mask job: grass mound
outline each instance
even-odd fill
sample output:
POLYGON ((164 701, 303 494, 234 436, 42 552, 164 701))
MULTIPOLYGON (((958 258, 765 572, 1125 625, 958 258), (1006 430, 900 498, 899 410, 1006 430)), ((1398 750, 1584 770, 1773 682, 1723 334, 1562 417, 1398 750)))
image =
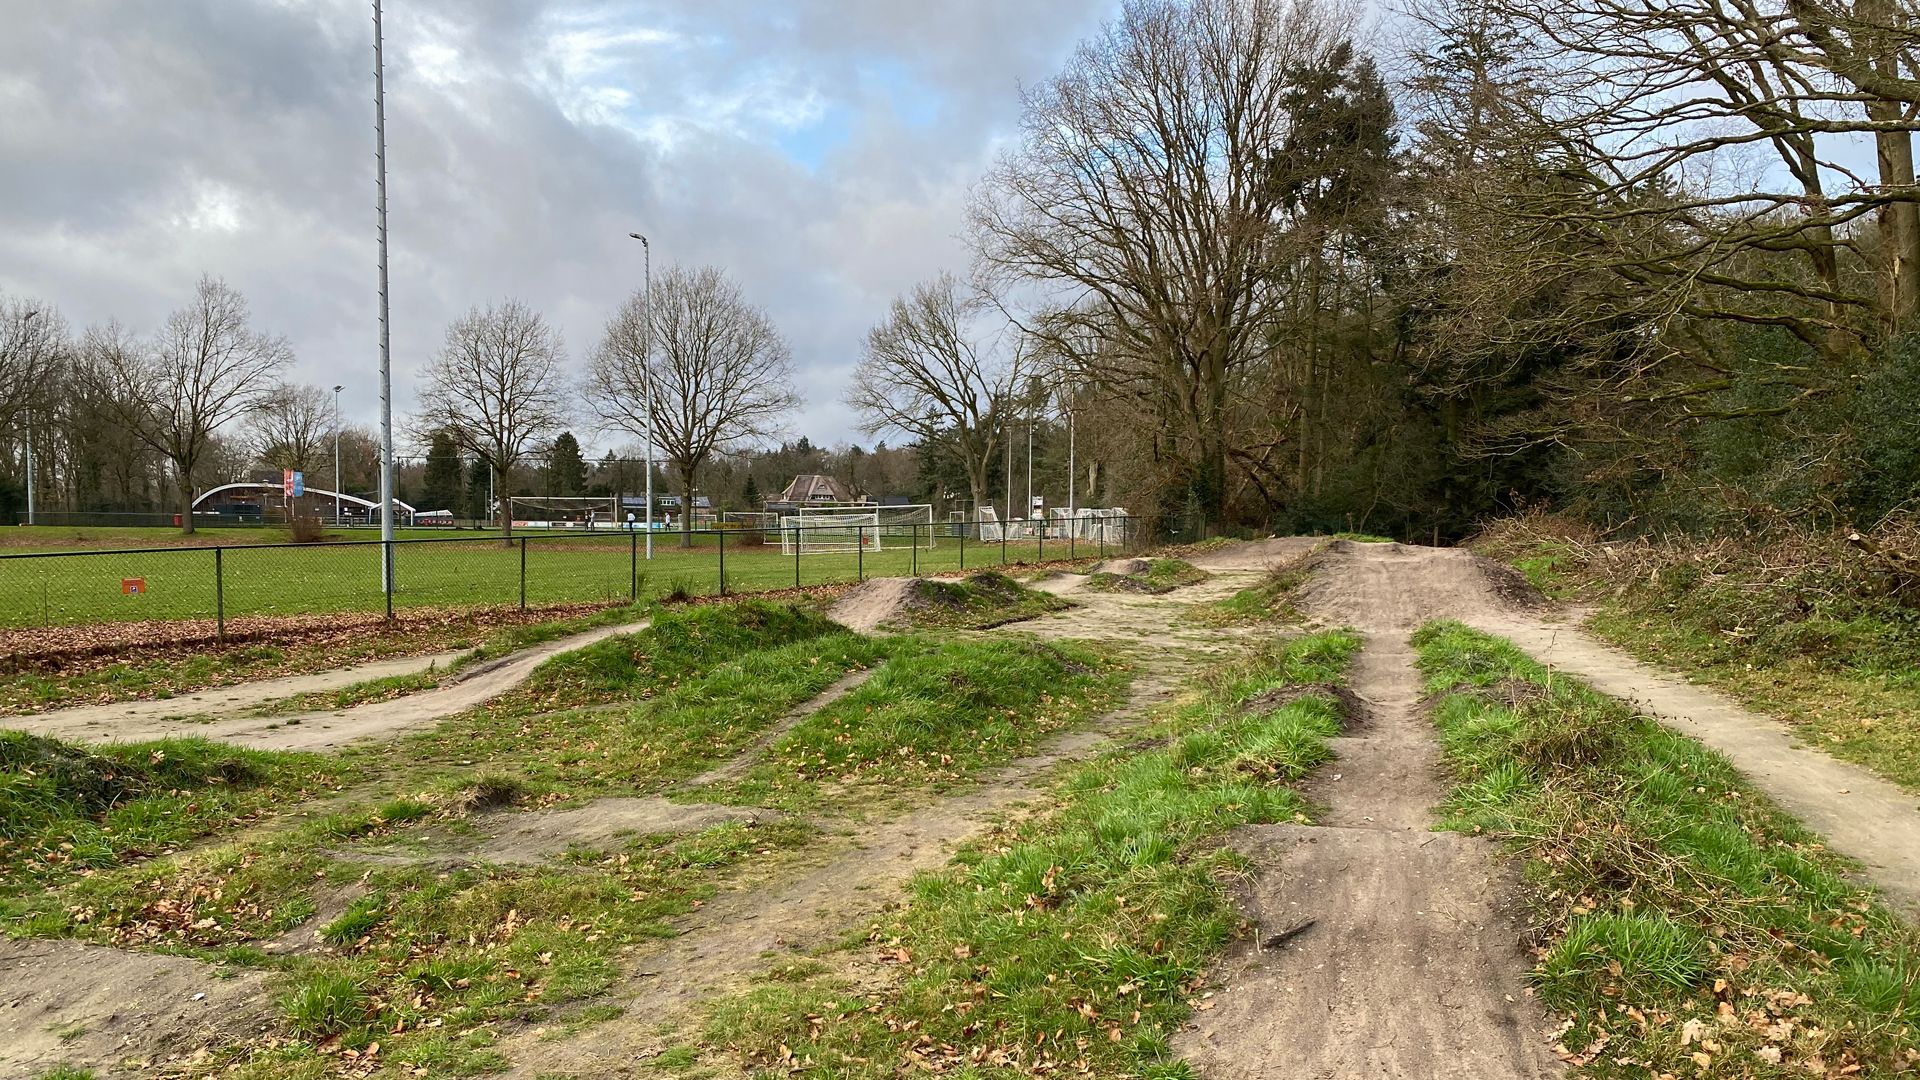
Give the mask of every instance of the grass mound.
POLYGON ((897 643, 888 662, 862 686, 803 720, 771 746, 765 762, 751 769, 727 798, 788 808, 809 807, 821 797, 823 786, 855 783, 907 791, 947 785, 1004 762, 1109 703, 1125 680, 1125 673, 1094 653, 1072 646, 1009 640, 904 640, 897 643))
POLYGON ((900 614, 882 624, 889 629, 984 629, 1067 608, 1071 603, 1059 597, 1026 587, 1002 573, 987 570, 960 580, 914 579, 900 614))
POLYGON ((1200 583, 1211 577, 1208 573, 1183 560, 1175 558, 1155 558, 1131 562, 1147 564, 1140 568, 1128 567, 1127 572, 1118 572, 1097 570, 1089 576, 1083 587, 1097 591, 1163 594, 1181 587, 1200 583))
POLYGON ((20 732, 0 732, 0 890, 9 891, 62 871, 82 870, 149 855, 205 834, 269 803, 275 786, 293 783, 315 771, 305 756, 254 752, 194 738, 87 748, 20 732))
POLYGON ((1638 1075, 1700 1075, 1723 1058, 1729 1075, 1763 1078, 1815 1075, 1906 1075, 1920 1026, 1920 938, 1844 877, 1844 868, 1804 828, 1772 807, 1718 755, 1616 702, 1544 669, 1510 644, 1452 622, 1423 627, 1414 639, 1430 689, 1440 693, 1435 712, 1445 752, 1459 779, 1445 807, 1449 827, 1499 836, 1523 858, 1539 937, 1536 977, 1544 1001, 1571 1020, 1565 1043, 1574 1061, 1603 1076, 1614 1061, 1634 1061, 1638 1075))
POLYGON ((1337 681, 1360 642, 1349 634, 1326 634, 1287 644, 1217 678, 1206 694, 1165 719, 1160 749, 1117 751, 1076 769, 1059 785, 1055 808, 1037 818, 1004 827, 963 851, 952 867, 916 878, 908 905, 873 926, 862 950, 899 973, 880 988, 855 988, 828 973, 771 984, 716 1006, 701 1033, 703 1047, 684 1045, 668 1051, 692 1065, 717 1050, 752 1067, 809 1070, 855 1078, 895 1076, 903 1059, 930 1072, 985 1076, 1059 1074, 1164 1077, 1188 1075, 1172 1056, 1167 1041, 1184 1017, 1211 960, 1238 931, 1242 920, 1229 899, 1227 882, 1244 864, 1222 841, 1227 830, 1245 823, 1295 820, 1309 808, 1287 785, 1327 757, 1326 740, 1339 723, 1330 700, 1308 696, 1264 710, 1249 703, 1298 676, 1316 682, 1337 681))
POLYGON ((799 605, 752 601, 666 609, 657 612, 648 628, 635 634, 617 636, 557 657, 539 666, 520 692, 551 707, 630 696, 684 679, 743 653, 846 632, 842 627, 799 605))

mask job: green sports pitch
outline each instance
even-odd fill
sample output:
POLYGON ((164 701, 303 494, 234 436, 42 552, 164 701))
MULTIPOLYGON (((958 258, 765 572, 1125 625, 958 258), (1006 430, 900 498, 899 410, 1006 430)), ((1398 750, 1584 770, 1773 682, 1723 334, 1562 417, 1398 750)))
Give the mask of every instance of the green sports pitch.
MULTIPOLYGON (((1100 554, 1113 550, 1083 541, 985 543, 940 535, 931 547, 889 542, 877 550, 793 555, 754 533, 705 532, 684 549, 677 533, 656 533, 652 560, 645 557, 644 536, 620 531, 522 534, 508 540, 495 535, 409 529, 394 544, 395 608, 621 603, 673 594, 712 595, 724 591, 749 592, 854 581, 859 578, 947 572, 1100 554)), ((188 539, 168 530, 99 530, 49 529, 46 549, 16 542, 0 545, 0 627, 67 626, 106 622, 384 611, 378 534, 357 531, 316 544, 284 544, 272 530, 209 530, 188 539)))

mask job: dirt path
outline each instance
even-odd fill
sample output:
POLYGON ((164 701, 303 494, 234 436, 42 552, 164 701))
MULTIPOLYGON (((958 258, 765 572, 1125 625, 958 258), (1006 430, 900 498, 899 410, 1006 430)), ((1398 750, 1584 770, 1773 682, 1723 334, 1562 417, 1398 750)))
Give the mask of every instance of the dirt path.
POLYGON ((288 691, 266 692, 262 689, 285 679, 228 688, 208 694, 224 699, 222 714, 209 719, 181 718, 182 706, 173 702, 142 703, 147 706, 170 705, 170 710, 151 709, 124 716, 120 711, 132 706, 92 706, 21 717, 0 718, 0 727, 75 741, 131 741, 188 735, 260 749, 321 751, 335 749, 352 742, 388 737, 482 704, 520 685, 540 664, 558 654, 580 648, 615 635, 637 633, 650 625, 642 621, 598 628, 523 650, 467 669, 456 680, 419 693, 342 710, 275 716, 239 716, 232 712, 284 696, 288 691))
POLYGON ((62 730, 93 728, 105 729, 124 724, 179 721, 247 710, 272 701, 302 694, 335 690, 366 681, 415 674, 446 667, 471 650, 460 650, 353 665, 330 671, 221 686, 164 699, 130 701, 72 707, 17 716, 0 716, 0 727, 22 728, 31 723, 43 721, 60 725, 62 730))
POLYGON ((1225 988, 1175 1047, 1209 1080, 1431 1078, 1498 1080, 1560 1075, 1562 1067, 1548 1047, 1547 1018, 1524 990, 1530 963, 1520 946, 1521 928, 1499 907, 1509 885, 1489 843, 1432 830, 1431 808, 1445 796, 1435 736, 1420 709, 1420 688, 1407 635, 1425 617, 1409 596, 1428 584, 1442 594, 1473 584, 1406 576, 1410 566, 1381 551, 1357 558, 1336 589, 1323 589, 1323 617, 1367 632, 1367 644, 1354 670, 1353 688, 1369 705, 1369 717, 1334 744, 1339 758, 1323 768, 1312 794, 1329 808, 1316 826, 1272 825, 1240 829, 1233 842, 1258 868, 1244 901, 1257 926, 1256 945, 1228 963, 1222 973, 1225 988), (1277 949, 1257 944, 1305 926, 1277 949))
POLYGON ((1822 835, 1832 849, 1858 860, 1888 900, 1911 916, 1920 917, 1920 797, 1855 765, 1836 759, 1803 743, 1788 725, 1748 710, 1724 696, 1639 661, 1572 626, 1535 620, 1488 617, 1468 620, 1481 629, 1509 638, 1547 665, 1582 679, 1599 691, 1629 701, 1673 729, 1697 739, 1728 757, 1738 770, 1782 808, 1822 835))
POLYGON ((192 959, 130 952, 67 941, 0 941, 0 1080, 37 1077, 56 1065, 82 1063, 102 1069, 126 1060, 162 1065, 190 1061, 204 1051, 267 1034, 275 1023, 265 990, 266 972, 244 971, 217 979, 211 967, 192 959))

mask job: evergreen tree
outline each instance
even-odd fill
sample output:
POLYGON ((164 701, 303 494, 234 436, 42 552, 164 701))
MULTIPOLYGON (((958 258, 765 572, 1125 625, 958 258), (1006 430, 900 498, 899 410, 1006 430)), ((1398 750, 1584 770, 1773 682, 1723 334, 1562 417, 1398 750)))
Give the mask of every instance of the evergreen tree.
POLYGON ((489 504, 489 486, 492 468, 485 458, 476 458, 470 464, 464 516, 477 521, 486 521, 491 515, 489 504))
POLYGON ((548 487, 554 496, 577 496, 585 493, 587 469, 578 441, 571 432, 561 432, 552 445, 548 465, 548 487))
POLYGON ((763 508, 763 500, 753 476, 750 472, 746 477, 742 496, 745 508, 750 511, 755 511, 763 508))
POLYGON ((426 510, 456 510, 460 505, 462 493, 462 462, 456 444, 450 435, 443 431, 436 431, 426 457, 420 508, 426 510))

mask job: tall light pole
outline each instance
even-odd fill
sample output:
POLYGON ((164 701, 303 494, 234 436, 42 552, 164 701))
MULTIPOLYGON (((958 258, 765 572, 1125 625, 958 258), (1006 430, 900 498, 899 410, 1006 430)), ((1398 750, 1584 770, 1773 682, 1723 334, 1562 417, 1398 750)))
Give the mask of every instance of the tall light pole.
POLYGON ((339 396, 345 385, 336 385, 333 389, 334 398, 333 409, 334 483, 336 509, 335 524, 337 528, 341 523, 342 519, 341 485, 340 416, 339 396))
POLYGON ((643 244, 643 306, 644 310, 642 371, 646 386, 645 463, 645 510, 646 548, 645 557, 650 561, 653 556, 653 485, 654 406, 651 382, 651 302, 650 243, 647 237, 637 232, 628 235, 643 244))
POLYGON ((1033 456, 1034 420, 1030 415, 1028 419, 1026 472, 1027 516, 1031 521, 1034 513, 1033 486, 1033 456))
POLYGON ((382 566, 382 588, 389 596, 393 591, 392 571, 394 528, 394 462, 391 397, 391 363, 389 317, 389 291, 383 43, 381 0, 372 0, 374 36, 374 59, 377 186, 381 431, 381 472, 380 479, 382 566))
MULTIPOLYGON (((25 413, 25 456, 27 511, 27 523, 30 527, 36 524, 37 494, 33 439, 33 411, 30 405, 25 413)), ((36 309, 28 312, 22 318, 23 338, 29 338, 31 322, 40 315, 40 310, 36 309)))

